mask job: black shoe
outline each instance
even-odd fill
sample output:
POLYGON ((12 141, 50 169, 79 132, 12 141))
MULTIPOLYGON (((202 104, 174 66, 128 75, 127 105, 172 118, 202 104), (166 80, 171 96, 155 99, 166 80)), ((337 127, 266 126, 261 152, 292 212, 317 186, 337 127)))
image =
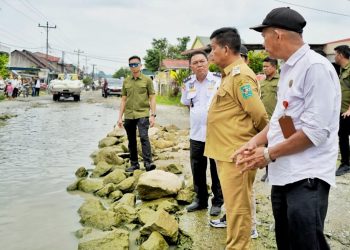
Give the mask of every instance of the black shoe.
POLYGON ((266 173, 261 177, 261 181, 264 182, 265 182, 268 176, 268 174, 266 173))
POLYGON ((128 172, 132 172, 138 169, 140 169, 139 165, 133 165, 131 166, 124 171, 128 172))
POLYGON ((213 205, 210 210, 210 215, 213 216, 217 216, 219 215, 221 211, 221 207, 219 206, 215 206, 213 205))
POLYGON ((147 170, 145 171, 150 171, 155 169, 156 167, 156 165, 152 162, 153 163, 148 163, 144 165, 145 169, 147 170))
POLYGON ((196 211, 199 210, 207 209, 208 205, 207 207, 207 204, 201 204, 196 201, 192 202, 188 207, 187 205, 186 209, 189 213, 190 212, 196 211))
POLYGON ((346 173, 350 173, 350 166, 345 164, 341 164, 337 170, 336 171, 336 176, 340 176, 346 174, 346 173))

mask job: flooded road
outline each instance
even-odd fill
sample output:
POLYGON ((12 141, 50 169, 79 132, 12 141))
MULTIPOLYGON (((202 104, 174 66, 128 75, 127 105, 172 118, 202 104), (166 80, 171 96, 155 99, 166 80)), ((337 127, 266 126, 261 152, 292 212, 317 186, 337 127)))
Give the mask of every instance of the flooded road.
POLYGON ((12 250, 28 249, 32 250, 63 249, 77 249, 77 240, 73 234, 80 227, 77 210, 84 201, 79 195, 74 197, 66 192, 65 188, 75 180, 74 172, 80 166, 91 168, 89 155, 97 148, 98 141, 110 131, 115 123, 117 112, 100 104, 95 104, 68 102, 53 103, 50 99, 41 100, 35 105, 31 102, 24 102, 19 105, 12 107, 7 111, 19 115, 9 120, 8 124, 0 129, 0 235, 1 249, 12 250))

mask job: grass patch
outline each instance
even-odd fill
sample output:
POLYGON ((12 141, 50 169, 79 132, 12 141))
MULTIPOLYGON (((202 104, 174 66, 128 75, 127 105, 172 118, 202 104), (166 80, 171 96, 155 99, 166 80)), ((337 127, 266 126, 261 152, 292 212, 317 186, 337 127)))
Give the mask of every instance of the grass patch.
POLYGON ((180 104, 181 95, 175 97, 171 96, 163 96, 157 95, 156 98, 156 102, 157 104, 168 105, 178 106, 182 106, 181 102, 180 104))
POLYGON ((6 98, 5 95, 3 93, 0 93, 0 101, 6 100, 4 99, 6 98))

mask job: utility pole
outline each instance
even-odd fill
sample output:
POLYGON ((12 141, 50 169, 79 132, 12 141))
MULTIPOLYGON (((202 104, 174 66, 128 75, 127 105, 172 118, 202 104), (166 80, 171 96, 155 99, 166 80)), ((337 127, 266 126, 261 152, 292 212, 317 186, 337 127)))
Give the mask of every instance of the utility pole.
POLYGON ((84 51, 82 51, 79 49, 76 51, 77 50, 73 51, 77 53, 78 58, 77 71, 78 76, 79 74, 79 62, 80 64, 79 58, 81 53, 84 53, 84 51))
POLYGON ((94 81, 94 71, 96 64, 92 64, 93 69, 92 70, 92 78, 94 81))
POLYGON ((55 26, 49 26, 48 21, 46 25, 40 25, 40 24, 39 22, 38 27, 45 28, 46 28, 46 58, 48 61, 48 46, 49 48, 48 37, 49 29, 53 28, 55 29, 57 28, 55 24, 55 26))
POLYGON ((62 60, 61 64, 62 62, 61 73, 65 73, 65 68, 64 59, 65 53, 66 52, 62 51, 62 60))

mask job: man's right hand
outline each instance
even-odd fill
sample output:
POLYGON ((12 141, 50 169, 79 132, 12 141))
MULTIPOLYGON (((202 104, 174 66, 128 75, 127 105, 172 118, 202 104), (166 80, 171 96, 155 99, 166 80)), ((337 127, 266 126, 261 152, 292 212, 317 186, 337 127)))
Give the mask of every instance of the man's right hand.
POLYGON ((122 118, 120 118, 117 123, 117 124, 119 128, 123 128, 123 123, 122 118))

